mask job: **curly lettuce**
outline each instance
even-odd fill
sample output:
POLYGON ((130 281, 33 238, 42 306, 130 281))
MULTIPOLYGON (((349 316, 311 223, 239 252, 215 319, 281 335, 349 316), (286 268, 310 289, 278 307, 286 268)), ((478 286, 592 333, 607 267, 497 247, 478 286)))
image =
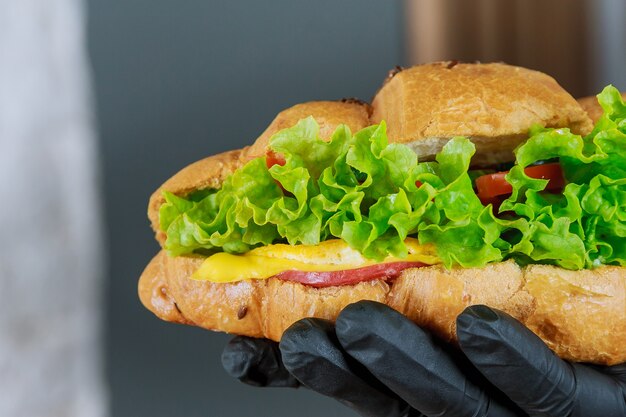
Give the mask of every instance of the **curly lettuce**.
POLYGON ((520 240, 508 251, 507 255, 533 263, 548 263, 571 269, 589 268, 604 264, 626 265, 626 157, 626 108, 618 90, 609 85, 597 96, 604 112, 591 134, 583 138, 573 134, 567 129, 547 129, 538 127, 531 130, 531 137, 516 150, 516 164, 510 171, 506 178, 513 188, 513 194, 500 206, 500 213, 511 212, 523 223, 523 233, 520 240), (556 194, 543 192, 548 180, 530 178, 524 172, 524 168, 537 161, 558 157, 567 183, 562 193, 556 194))
POLYGON ((603 264, 626 265, 626 108, 618 91, 610 85, 597 97, 605 112, 591 134, 583 138, 565 129, 532 128, 527 141, 515 150, 516 161, 506 178, 514 190, 495 213, 491 204, 484 206, 476 195, 468 168, 476 148, 467 138, 457 137, 450 140, 432 162, 418 162, 418 155, 406 145, 388 143, 385 123, 371 126, 353 134, 346 126, 339 126, 328 142, 320 139, 318 125, 312 117, 302 120, 294 127, 280 131, 271 138, 269 148, 284 157, 286 164, 267 167, 265 158, 254 159, 228 177, 219 190, 201 191, 183 198, 164 192, 166 202, 160 207, 160 227, 167 235, 166 248, 171 255, 220 250, 239 254, 257 246, 280 242, 313 245, 327 239, 340 238, 370 259, 381 260, 390 255, 401 258, 407 256, 406 237, 415 235, 420 242, 434 244, 444 265, 471 267, 513 258, 522 263, 548 263, 571 269, 588 268, 603 264), (554 158, 560 161, 567 183, 562 193, 544 192, 548 180, 529 178, 523 169, 535 162, 554 158))

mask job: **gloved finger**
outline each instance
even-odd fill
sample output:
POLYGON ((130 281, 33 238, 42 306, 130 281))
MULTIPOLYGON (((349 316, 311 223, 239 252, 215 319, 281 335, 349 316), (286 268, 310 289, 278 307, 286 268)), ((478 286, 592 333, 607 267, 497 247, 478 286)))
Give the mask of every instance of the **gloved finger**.
POLYGON ((383 304, 370 301, 363 301, 349 305, 341 312, 337 320, 336 329, 338 339, 348 354, 367 367, 372 374, 414 408, 429 416, 451 416, 458 417, 469 416, 511 416, 520 415, 519 410, 510 409, 489 397, 484 390, 470 382, 452 358, 438 346, 429 335, 404 316, 383 304))
POLYGON ((600 372, 588 366, 577 364, 573 364, 576 386, 576 392, 571 417, 590 417, 594 416, 613 417, 626 416, 626 391, 624 391, 624 384, 619 382, 608 375, 600 372))
POLYGON ((342 351, 336 337, 332 323, 319 319, 304 319, 295 323, 286 330, 281 339, 280 346, 285 367, 305 386, 319 393, 336 399, 364 416, 408 416, 411 411, 407 404, 392 393, 377 381, 361 366, 342 351))
POLYGON ((611 376, 620 383, 621 383, 626 391, 626 363, 622 364, 608 367, 607 366, 601 367, 595 367, 598 371, 606 374, 611 376))
POLYGON ((589 417, 594 416, 626 416, 626 406, 624 402, 623 392, 616 380, 589 367, 580 365, 572 365, 560 359, 534 334, 519 322, 506 314, 483 306, 478 305, 467 308, 457 319, 457 333, 462 350, 466 355, 486 377, 530 415, 553 416, 589 417))
POLYGON ((247 384, 255 386, 286 387, 297 387, 300 385, 296 378, 287 371, 284 367, 278 346, 278 343, 265 339, 255 339, 246 337, 236 336, 228 343, 223 351, 221 359, 223 367, 229 375, 247 384))

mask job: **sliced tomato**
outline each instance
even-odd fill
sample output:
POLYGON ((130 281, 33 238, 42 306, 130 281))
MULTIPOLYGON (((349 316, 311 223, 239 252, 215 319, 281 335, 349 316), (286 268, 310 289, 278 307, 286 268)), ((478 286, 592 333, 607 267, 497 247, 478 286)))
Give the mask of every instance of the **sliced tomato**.
POLYGON ((390 263, 378 264, 360 268, 346 270, 326 272, 309 272, 292 270, 279 273, 275 276, 281 280, 288 281, 297 282, 314 287, 322 287, 346 285, 351 285, 366 281, 377 279, 383 279, 388 280, 396 278, 404 269, 422 267, 428 265, 418 262, 392 262, 390 263))
MULTIPOLYGON (((485 204, 492 202, 498 197, 511 194, 512 190, 512 186, 506 181, 505 177, 509 171, 505 171, 486 175, 476 178, 475 182, 477 190, 477 194, 481 201, 485 204)), ((545 189, 549 191, 559 191, 563 189, 565 182, 562 170, 559 163, 548 163, 550 164, 538 165, 525 168, 525 172, 529 177, 539 179, 548 179, 549 181, 545 189)))
POLYGON ((538 165, 525 168, 525 172, 529 177, 539 179, 548 179, 549 181, 545 189, 546 190, 562 190, 565 185, 565 179, 561 167, 559 163, 551 163, 549 164, 538 165))
POLYGON ((286 162, 283 156, 278 154, 271 150, 268 150, 266 154, 266 164, 268 168, 270 168, 275 165, 277 165, 284 166, 286 162))
MULTIPOLYGON (((283 156, 276 153, 270 149, 270 150, 267 151, 266 156, 266 164, 268 169, 275 165, 285 166, 286 162, 283 156)), ((276 180, 274 180, 277 185, 282 189, 283 193, 286 193, 286 191, 280 182, 276 180)))
POLYGON ((484 202, 493 199, 498 196, 510 194, 512 191, 512 187, 505 179, 505 177, 508 173, 508 171, 480 176, 481 177, 476 178, 475 183, 478 197, 484 202))

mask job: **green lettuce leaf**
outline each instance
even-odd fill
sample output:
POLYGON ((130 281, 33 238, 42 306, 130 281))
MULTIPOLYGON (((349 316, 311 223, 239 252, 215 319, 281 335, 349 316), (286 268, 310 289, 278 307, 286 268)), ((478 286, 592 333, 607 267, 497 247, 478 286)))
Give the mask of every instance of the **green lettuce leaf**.
MULTIPOLYGON (((433 243, 444 264, 448 267, 457 264, 465 267, 478 266, 503 259, 503 253, 496 245, 502 228, 495 218, 490 207, 484 207, 474 192, 468 170, 471 158, 475 151, 474 145, 466 138, 457 137, 448 142, 436 158, 438 164, 435 168, 442 183, 436 184, 440 187, 434 199, 435 207, 420 223, 418 235, 420 243, 433 243)), ((418 177, 428 181, 427 175, 418 177)))
POLYGON ((310 117, 274 135, 269 142, 271 150, 283 156, 286 164, 267 167, 265 158, 254 159, 228 177, 219 190, 205 190, 183 197, 164 192, 165 203, 160 207, 160 226, 167 234, 166 248, 172 255, 219 250, 240 254, 256 246, 279 242, 313 245, 327 239, 340 238, 369 258, 379 260, 391 255, 401 258, 407 256, 406 237, 417 237, 422 244, 432 243, 445 266, 473 267, 512 258, 521 263, 547 263, 570 269, 588 268, 603 264, 626 264, 626 108, 618 91, 610 86, 597 96, 604 112, 591 134, 583 138, 565 129, 548 129, 536 126, 529 133, 529 139, 517 148, 515 164, 505 178, 514 189, 495 214, 492 205, 483 205, 472 188, 477 172, 468 172, 475 147, 468 139, 460 137, 451 139, 432 162, 418 162, 418 155, 406 145, 388 143, 385 123, 368 127, 353 134, 346 125, 338 127, 328 142, 320 140, 318 124, 310 117), (562 193, 545 192, 547 180, 527 177, 524 168, 537 162, 555 159, 560 161, 567 183, 562 193))
POLYGON ((614 87, 608 86, 597 96, 604 112, 591 134, 584 138, 573 134, 567 129, 546 129, 538 127, 531 131, 531 137, 516 150, 516 164, 505 178, 513 187, 512 195, 500 206, 500 213, 511 212, 528 224, 528 230, 523 233, 520 241, 512 247, 507 256, 522 257, 533 263, 549 263, 570 269, 590 268, 602 264, 626 264, 623 239, 626 228, 626 133, 624 121, 626 109, 619 93, 614 87), (537 161, 558 157, 568 183, 562 193, 555 194, 544 192, 548 180, 529 178, 523 168, 537 161))

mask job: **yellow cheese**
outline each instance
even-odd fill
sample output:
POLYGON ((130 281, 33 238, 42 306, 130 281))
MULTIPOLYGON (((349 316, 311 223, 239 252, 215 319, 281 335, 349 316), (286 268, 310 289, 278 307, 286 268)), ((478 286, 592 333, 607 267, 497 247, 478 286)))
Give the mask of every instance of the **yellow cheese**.
MULTIPOLYGON (((234 282, 249 279, 265 279, 289 270, 327 272, 360 268, 380 263, 364 257, 357 251, 349 247, 343 240, 336 239, 322 242, 313 246, 299 245, 278 244, 259 247, 241 255, 236 255, 225 253, 217 253, 207 258, 200 267, 191 277, 197 280, 205 280, 218 283, 234 282)), ((416 239, 408 238, 404 241, 408 248, 408 256, 404 258, 388 257, 381 263, 402 262, 419 262, 431 265, 440 263, 440 259, 436 256, 434 245, 420 245, 416 239)))

